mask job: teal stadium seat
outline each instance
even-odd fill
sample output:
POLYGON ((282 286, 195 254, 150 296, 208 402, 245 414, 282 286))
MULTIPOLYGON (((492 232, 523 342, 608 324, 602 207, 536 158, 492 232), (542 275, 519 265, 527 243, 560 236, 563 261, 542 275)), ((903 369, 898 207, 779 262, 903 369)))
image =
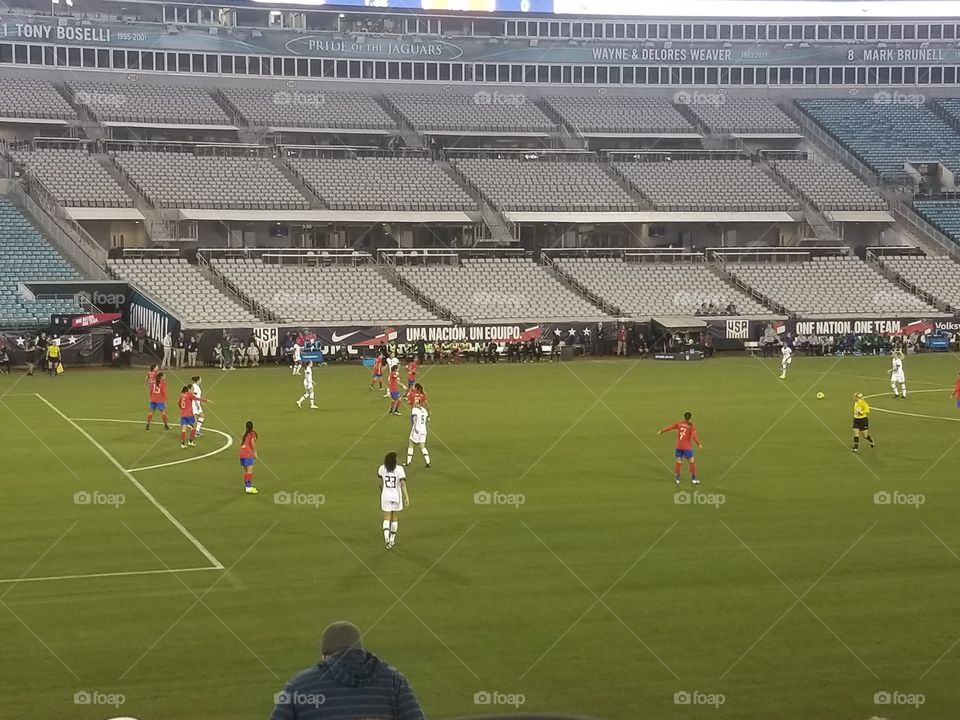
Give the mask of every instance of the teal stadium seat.
POLYGON ((30 301, 23 298, 17 292, 18 282, 33 280, 77 280, 82 278, 77 271, 50 246, 46 240, 20 211, 6 199, 0 199, 0 326, 11 328, 26 328, 49 324, 50 314, 82 312, 80 306, 72 300, 53 299, 30 301))
POLYGON ((914 209, 931 224, 949 237, 955 242, 960 243, 960 201, 954 200, 949 201, 935 200, 918 200, 914 202, 914 209))
POLYGON ((952 125, 941 117, 929 106, 893 102, 887 103, 855 98, 804 99, 797 102, 800 109, 837 140, 842 145, 878 174, 897 174, 903 172, 905 162, 941 162, 955 172, 960 172, 960 136, 952 125))

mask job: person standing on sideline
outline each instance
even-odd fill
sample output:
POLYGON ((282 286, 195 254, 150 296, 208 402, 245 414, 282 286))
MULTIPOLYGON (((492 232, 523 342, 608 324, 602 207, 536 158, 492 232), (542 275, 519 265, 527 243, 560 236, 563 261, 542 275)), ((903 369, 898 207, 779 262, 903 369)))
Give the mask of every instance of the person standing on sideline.
POLYGON ((185 353, 185 339, 182 331, 178 331, 176 337, 174 345, 174 357, 175 367, 180 368, 184 367, 185 353))
POLYGON ((199 344, 196 335, 191 336, 187 346, 188 362, 189 367, 197 367, 197 360, 199 349, 199 344))
POLYGON ((172 336, 169 331, 164 334, 162 341, 162 348, 163 352, 160 369, 169 369, 171 366, 171 359, 173 344, 172 336))
POLYGON ((617 356, 627 356, 626 329, 622 324, 617 331, 617 350, 616 352, 617 356))
POLYGON ((363 648, 360 630, 352 622, 338 621, 327 626, 321 637, 321 658, 318 663, 294 676, 275 697, 275 707, 269 720, 426 720, 423 712, 405 677, 396 669, 363 648))

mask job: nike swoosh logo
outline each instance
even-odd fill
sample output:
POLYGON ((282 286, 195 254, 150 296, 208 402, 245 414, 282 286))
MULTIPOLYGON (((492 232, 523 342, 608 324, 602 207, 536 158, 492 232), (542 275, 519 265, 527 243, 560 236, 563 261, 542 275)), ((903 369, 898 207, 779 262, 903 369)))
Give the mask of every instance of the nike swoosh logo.
POLYGON ((357 334, 358 331, 354 331, 343 335, 339 335, 336 331, 332 335, 332 343, 336 344, 347 338, 351 337, 353 335, 357 334))

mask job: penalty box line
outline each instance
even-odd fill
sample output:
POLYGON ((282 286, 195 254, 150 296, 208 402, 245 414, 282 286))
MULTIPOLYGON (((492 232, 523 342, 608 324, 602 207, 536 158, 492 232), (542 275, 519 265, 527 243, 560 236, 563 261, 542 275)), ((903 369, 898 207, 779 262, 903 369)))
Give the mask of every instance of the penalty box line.
POLYGON ((119 462, 109 451, 78 424, 40 394, 36 392, 35 396, 45 404, 62 419, 69 424, 82 435, 111 462, 144 497, 161 513, 211 564, 210 570, 222 570, 226 567, 150 493, 135 477, 128 469, 122 466, 119 462))

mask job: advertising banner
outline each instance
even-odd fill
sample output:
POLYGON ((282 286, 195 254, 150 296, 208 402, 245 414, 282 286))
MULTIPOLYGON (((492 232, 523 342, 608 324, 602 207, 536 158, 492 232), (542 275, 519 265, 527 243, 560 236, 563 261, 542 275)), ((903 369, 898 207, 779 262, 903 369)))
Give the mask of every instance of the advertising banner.
POLYGON ((727 43, 720 40, 688 40, 678 41, 593 39, 588 43, 573 46, 568 38, 540 38, 534 47, 526 38, 504 39, 491 46, 485 38, 456 38, 450 41, 431 37, 415 40, 405 36, 349 36, 331 31, 300 32, 283 29, 225 29, 213 34, 205 27, 182 27, 172 35, 163 24, 103 22, 85 19, 83 26, 62 18, 0 14, 0 42, 23 42, 95 48, 132 49, 359 60, 418 60, 540 64, 559 63, 611 65, 716 67, 731 66, 833 66, 954 65, 960 62, 960 50, 951 42, 897 43, 897 48, 876 42, 858 42, 856 46, 834 43, 814 44, 767 41, 727 43))

